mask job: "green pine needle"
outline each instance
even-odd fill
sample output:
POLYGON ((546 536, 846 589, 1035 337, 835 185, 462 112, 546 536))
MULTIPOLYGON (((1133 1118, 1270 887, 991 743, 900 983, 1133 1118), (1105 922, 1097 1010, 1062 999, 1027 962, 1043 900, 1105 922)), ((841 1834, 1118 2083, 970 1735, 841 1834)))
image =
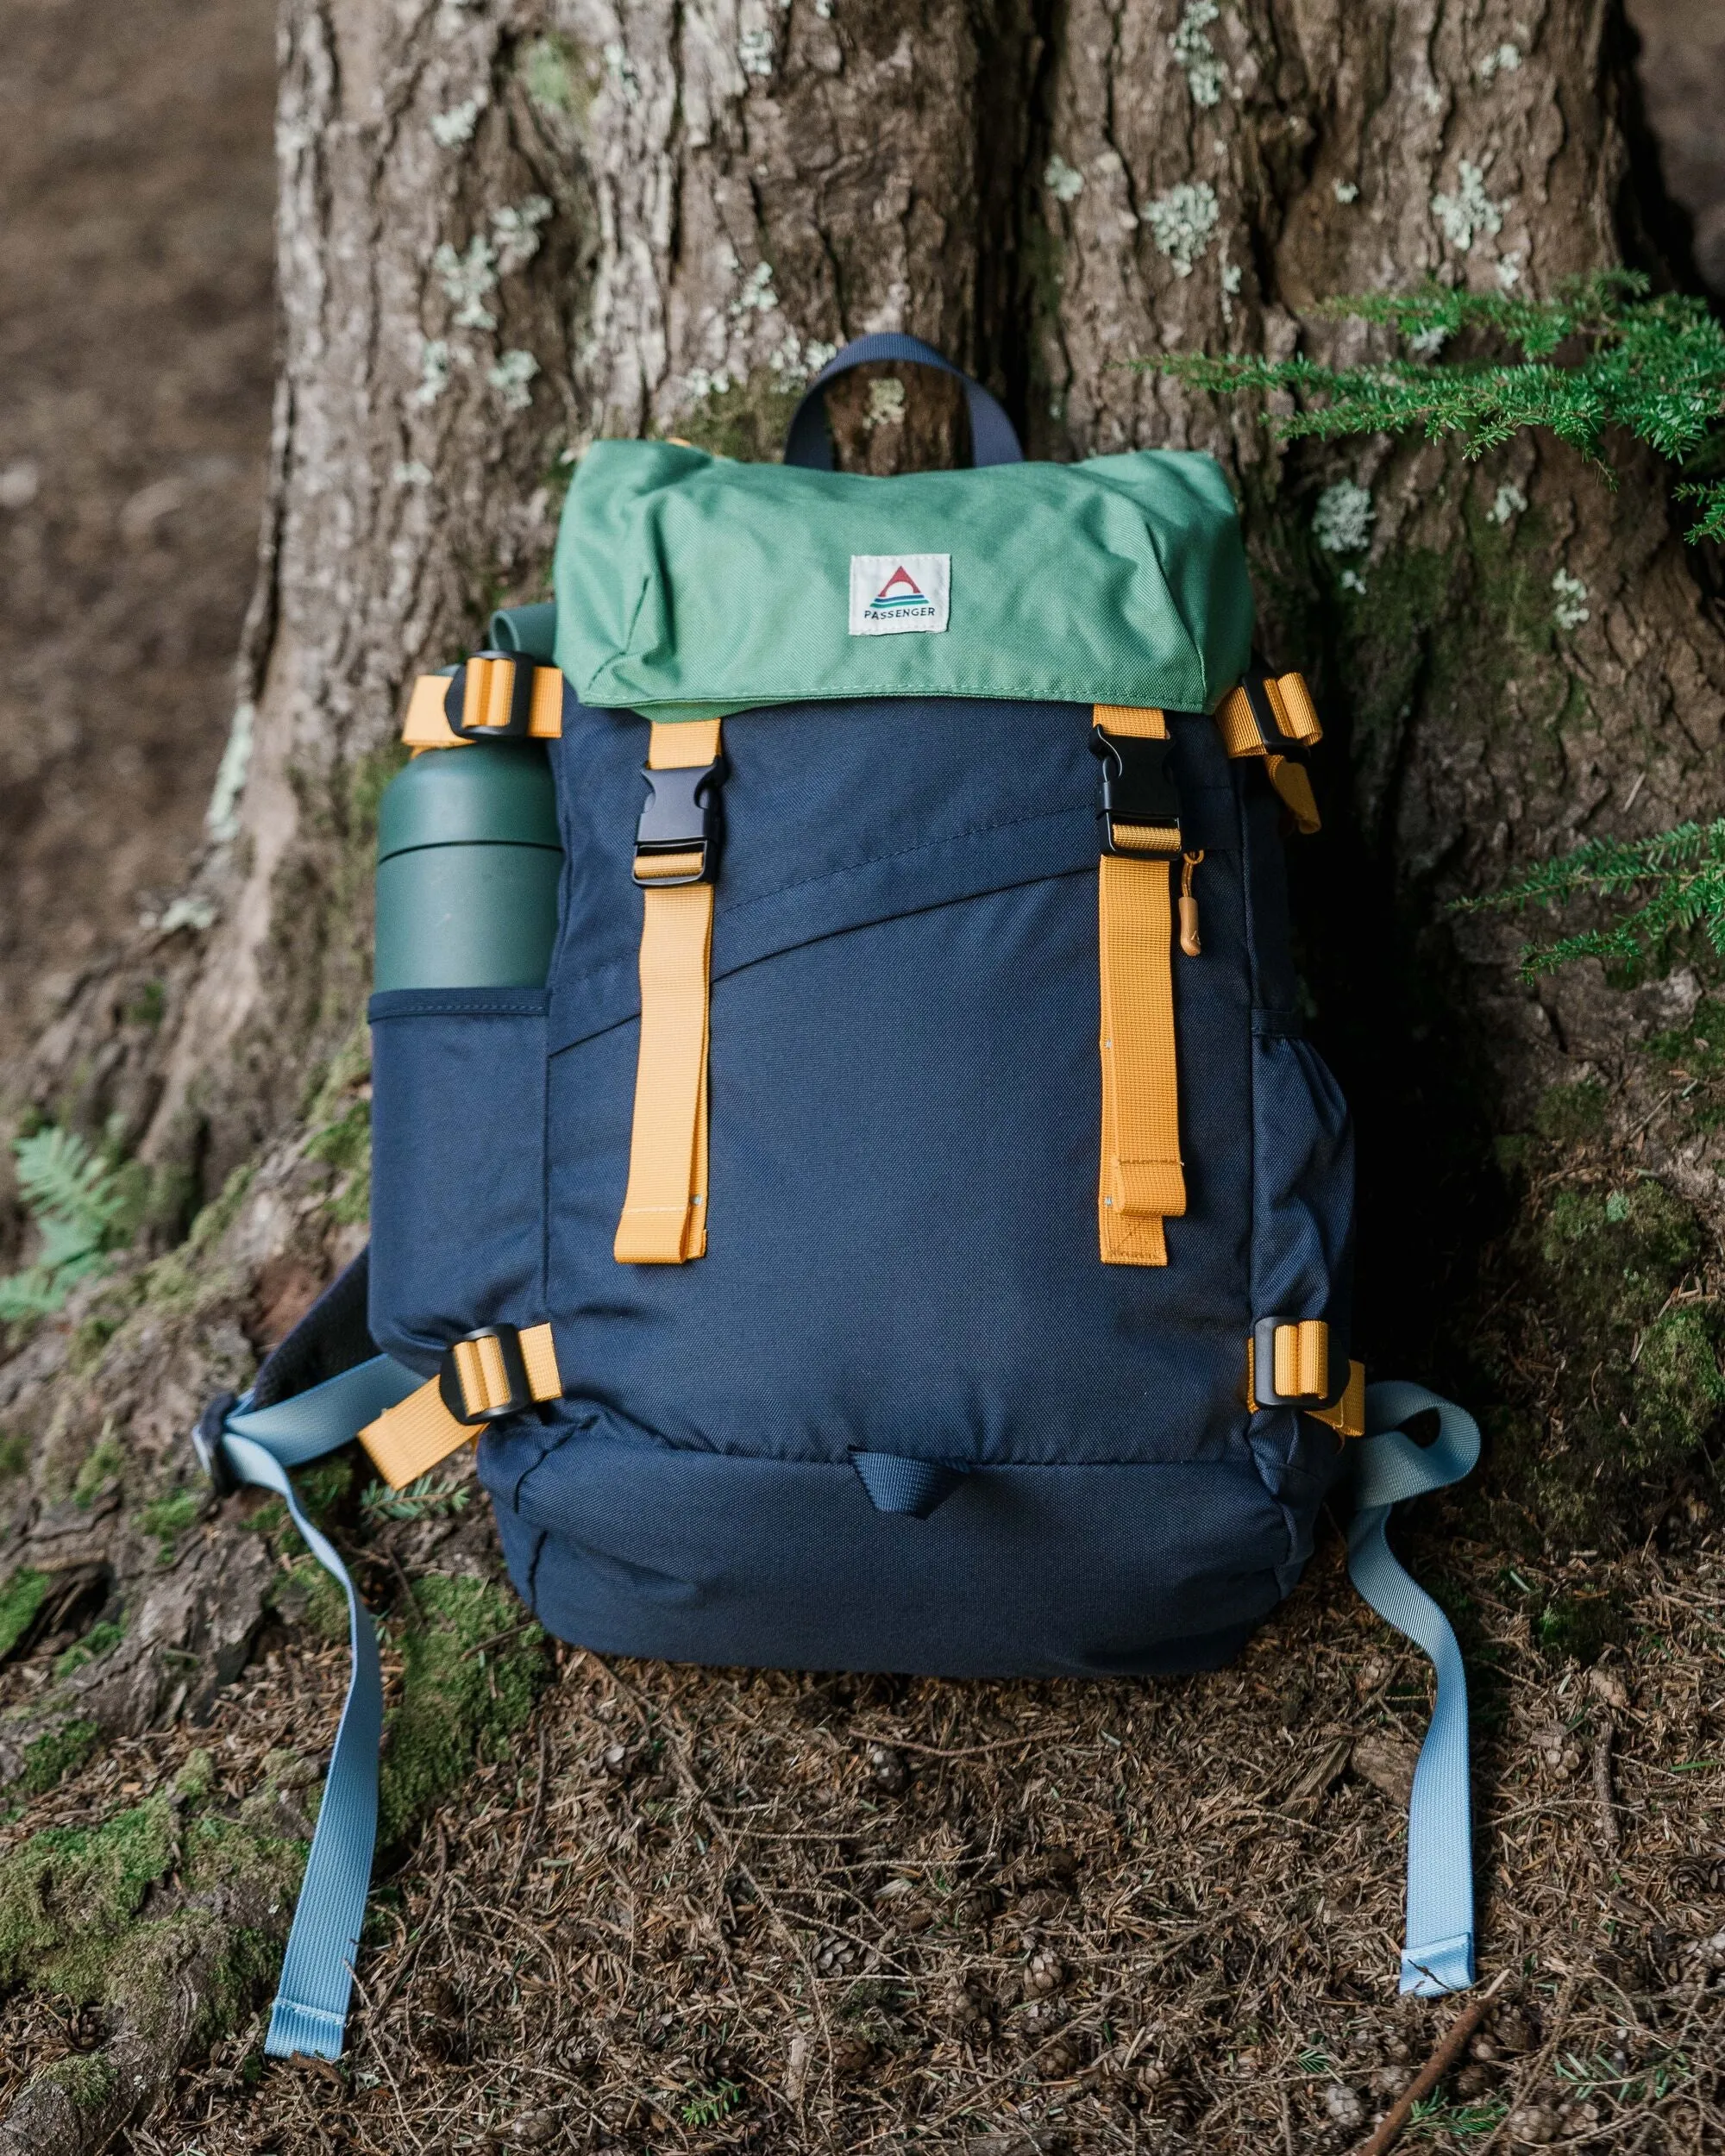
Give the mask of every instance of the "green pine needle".
MULTIPOLYGON (((1619 427, 1681 467, 1709 463, 1725 449, 1725 331, 1702 299, 1678 295, 1647 296, 1646 279, 1634 272, 1612 271, 1565 282, 1548 301, 1426 285, 1413 293, 1366 294, 1326 302, 1320 312, 1371 322, 1393 330, 1414 347, 1410 354, 1358 368, 1331 368, 1301 354, 1283 361, 1244 355, 1171 354, 1132 364, 1161 371, 1206 392, 1291 391, 1302 400, 1301 409, 1272 423, 1284 436, 1327 438, 1377 432, 1459 437, 1468 457, 1478 458, 1527 427, 1543 427, 1572 446, 1615 480, 1604 453, 1607 430, 1619 427), (1509 346, 1520 356, 1440 361, 1434 355, 1446 342, 1467 331, 1509 346)), ((1725 482, 1683 486, 1678 493, 1704 505, 1689 537, 1725 537, 1725 482)))
POLYGON ((1530 944, 1523 953, 1521 972, 1529 980, 1578 958, 1596 957, 1609 964, 1628 965, 1643 960, 1674 936, 1699 925, 1720 956, 1725 958, 1725 818, 1704 825, 1689 823, 1649 838, 1630 841, 1606 837, 1586 842, 1570 853, 1540 864, 1501 891, 1458 904, 1459 912, 1523 910, 1529 906, 1559 903, 1582 894, 1637 903, 1610 927, 1530 944))
MULTIPOLYGON (((1324 303, 1321 314, 1363 320, 1393 331, 1408 344, 1407 354, 1364 367, 1334 369, 1308 358, 1173 354, 1135 362, 1210 392, 1291 391, 1300 408, 1271 422, 1283 436, 1330 439, 1372 432, 1457 438, 1475 460, 1528 428, 1544 428, 1581 452, 1615 485, 1605 448, 1614 428, 1647 445, 1686 474, 1674 494, 1699 508, 1689 539, 1725 541, 1725 329, 1701 299, 1680 295, 1650 297, 1644 276, 1618 269, 1566 281, 1547 300, 1425 285, 1414 292, 1360 295, 1324 303), (1445 345, 1465 334, 1471 350, 1507 346, 1515 356, 1439 360, 1445 345)), ((1626 966, 1643 962, 1684 931, 1699 927, 1725 958, 1725 820, 1703 826, 1690 823, 1644 841, 1595 840, 1536 868, 1502 891, 1459 905, 1463 912, 1518 910, 1589 896, 1626 908, 1610 925, 1527 945, 1521 962, 1528 979, 1582 957, 1626 966)))

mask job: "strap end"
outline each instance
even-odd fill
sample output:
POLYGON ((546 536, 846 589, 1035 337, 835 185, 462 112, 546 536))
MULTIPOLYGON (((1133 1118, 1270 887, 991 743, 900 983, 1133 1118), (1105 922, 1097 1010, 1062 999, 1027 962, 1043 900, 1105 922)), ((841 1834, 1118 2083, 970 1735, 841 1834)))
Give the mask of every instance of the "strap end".
POLYGON ((1471 1988, 1476 1980, 1473 1934, 1469 1931, 1425 1946, 1403 1948, 1399 1990, 1404 1995, 1434 1998, 1471 1988))
POLYGON ((464 745, 449 724, 445 705, 451 678, 448 674, 435 674, 417 677, 400 735, 404 743, 414 749, 454 748, 464 745))
POLYGON ((335 2060, 342 2053, 346 2015, 333 2014, 278 1996, 274 2002, 264 2048, 267 2056, 277 2058, 304 2056, 335 2060))

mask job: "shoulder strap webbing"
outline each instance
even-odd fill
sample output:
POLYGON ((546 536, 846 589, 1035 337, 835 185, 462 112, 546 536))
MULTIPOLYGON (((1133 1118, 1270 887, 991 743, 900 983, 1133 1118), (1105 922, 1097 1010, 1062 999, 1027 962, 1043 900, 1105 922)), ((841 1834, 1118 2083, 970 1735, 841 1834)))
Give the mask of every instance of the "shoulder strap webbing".
POLYGON ((287 1470, 333 1451, 416 1386, 415 1374, 386 1357, 374 1357, 300 1394, 255 1409, 248 1394, 200 1431, 215 1472, 276 1492, 311 1552, 342 1589, 348 1608, 351 1664, 348 1688, 336 1734, 296 1912, 292 1926, 264 2048, 270 2056, 340 2057, 375 1841, 382 1695, 376 1633, 339 1554, 302 1509, 287 1470))
MULTIPOLYGON (((641 1017, 628 1182, 614 1244, 617 1263, 679 1263, 703 1257, 706 1242, 709 978, 715 887, 699 840, 689 852, 637 850, 634 874, 643 887, 643 915, 640 956, 641 1017)), ((647 766, 648 772, 717 766, 721 747, 721 721, 653 724, 647 766)))
POLYGON ((556 1396, 561 1389, 549 1326, 489 1327, 447 1350, 441 1377, 422 1384, 413 1370, 375 1351, 364 1322, 369 1255, 363 1252, 269 1355, 243 1398, 227 1395, 208 1406, 192 1438, 199 1459, 219 1492, 250 1483, 278 1494, 310 1551, 342 1587, 349 1608, 350 1677, 265 2046, 270 2056, 340 2057, 375 1841, 382 1696, 376 1633, 339 1554, 301 1507, 288 1471, 361 1437, 381 1468, 398 1482, 413 1478, 493 1418, 556 1396), (450 1400, 474 1420, 458 1418, 450 1400))
MULTIPOLYGON (((1162 1266, 1168 1263, 1164 1219, 1184 1214, 1186 1201, 1179 1144, 1177 1078, 1171 970, 1171 872, 1179 848, 1178 831, 1116 822, 1114 843, 1144 849, 1102 854, 1099 864, 1099 948, 1101 1009, 1101 1138, 1098 1213, 1101 1258, 1107 1263, 1162 1266)), ((1169 729, 1161 710, 1097 705, 1094 725, 1114 736, 1166 741, 1169 729)))
POLYGON ((1313 835, 1321 827, 1308 775, 1298 755, 1322 741, 1322 726, 1302 676, 1295 671, 1276 677, 1254 671, 1219 705, 1214 718, 1226 753, 1231 759, 1264 758, 1269 780, 1303 835, 1313 835))
POLYGON ((1361 1595, 1385 1620, 1424 1651, 1434 1664, 1437 1682, 1433 1714, 1415 1772, 1408 1822, 1407 1931, 1399 1984, 1401 1991, 1430 1997, 1470 1987, 1474 1980, 1474 1914, 1469 1782, 1469 1737, 1465 1673, 1453 1631, 1443 1611, 1411 1578, 1389 1550, 1385 1531, 1391 1509, 1402 1500, 1449 1486, 1471 1471, 1481 1447, 1477 1425, 1464 1410, 1414 1384, 1386 1382, 1366 1388, 1367 1437, 1345 1453, 1341 1490, 1356 1507, 1348 1529, 1350 1575, 1361 1595), (1436 1411, 1440 1426, 1435 1441, 1423 1449, 1403 1433, 1401 1426, 1422 1411, 1436 1411))

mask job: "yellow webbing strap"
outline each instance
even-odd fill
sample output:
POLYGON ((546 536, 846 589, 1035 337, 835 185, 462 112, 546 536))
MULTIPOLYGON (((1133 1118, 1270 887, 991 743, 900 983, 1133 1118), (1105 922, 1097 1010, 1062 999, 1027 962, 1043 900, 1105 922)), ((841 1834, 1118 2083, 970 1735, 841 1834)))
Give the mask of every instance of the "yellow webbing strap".
MULTIPOLYGON (((511 710, 516 665, 534 663, 505 658, 474 657, 467 661, 463 696, 463 724, 505 728, 511 710)), ((436 674, 416 679, 402 732, 403 742, 414 749, 467 746, 448 724, 445 708, 451 677, 436 674)), ((561 737, 564 682, 558 669, 540 664, 535 667, 529 733, 533 739, 561 737)))
MULTIPOLYGON (((482 1426, 462 1422, 451 1413, 442 1397, 438 1378, 433 1378, 358 1432, 361 1442, 385 1481, 398 1489, 415 1481, 463 1444, 477 1438, 482 1426)), ((510 1398, 501 1349, 495 1339, 459 1342, 453 1351, 463 1398, 470 1412, 478 1413, 510 1398)), ((520 1331, 519 1344, 533 1400, 542 1403, 561 1397, 563 1389, 549 1324, 543 1324, 520 1331)))
MULTIPOLYGON (((1320 1320, 1307 1320, 1275 1327, 1273 1388, 1281 1395, 1308 1395, 1320 1399, 1329 1391, 1328 1324, 1320 1320)), ((1329 1406, 1301 1406, 1300 1411, 1325 1424, 1346 1438, 1364 1435, 1364 1366, 1350 1361, 1346 1384, 1340 1398, 1329 1406)), ((1247 1338, 1247 1407, 1254 1413, 1259 1407, 1255 1388, 1255 1344, 1247 1338)))
MULTIPOLYGON (((703 1257, 706 1240, 709 974, 715 887, 705 881, 643 890, 643 921, 640 951, 641 1024, 628 1185, 614 1244, 614 1258, 620 1263, 679 1263, 703 1257)), ((648 763, 649 771, 713 764, 720 754, 721 721, 652 724, 648 763)), ((694 874, 702 865, 699 853, 637 856, 639 878, 694 874)))
MULTIPOLYGON (((1164 1219, 1185 1213, 1186 1198, 1179 1148, 1178 1100, 1171 969, 1171 856, 1178 851, 1179 834, 1171 829, 1115 825, 1115 843, 1157 849, 1143 858, 1104 854, 1099 863, 1099 943, 1101 996, 1101 1150, 1098 1211, 1101 1259, 1106 1263, 1162 1266, 1168 1263, 1164 1219)), ((1169 733, 1162 711, 1097 705, 1093 723, 1113 735, 1166 740, 1169 733)))
MULTIPOLYGON (((1301 762, 1270 753, 1261 737, 1245 686, 1237 686, 1218 709, 1215 719, 1229 758, 1264 757, 1269 779, 1302 834, 1312 835, 1321 827, 1308 773, 1301 762)), ((1293 747, 1313 748, 1323 738, 1320 723, 1302 676, 1295 671, 1279 677, 1264 677, 1263 686, 1279 732, 1293 747)))
POLYGON ((1278 1395, 1325 1398, 1329 1392, 1328 1327, 1324 1320, 1308 1320, 1276 1327, 1273 1338, 1273 1386, 1278 1395))
POLYGON ((1345 1438, 1358 1438, 1365 1435, 1365 1369, 1362 1363, 1350 1362, 1347 1384, 1340 1399, 1332 1406, 1320 1409, 1304 1410, 1345 1438))

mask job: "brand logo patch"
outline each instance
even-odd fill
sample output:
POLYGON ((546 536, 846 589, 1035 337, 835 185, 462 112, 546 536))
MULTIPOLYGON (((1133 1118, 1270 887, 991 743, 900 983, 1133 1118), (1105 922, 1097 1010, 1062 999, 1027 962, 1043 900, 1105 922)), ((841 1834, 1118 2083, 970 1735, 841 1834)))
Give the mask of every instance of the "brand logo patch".
POLYGON ((849 633, 856 636, 944 631, 948 625, 950 582, 950 557, 947 555, 908 554, 850 556, 849 633))

